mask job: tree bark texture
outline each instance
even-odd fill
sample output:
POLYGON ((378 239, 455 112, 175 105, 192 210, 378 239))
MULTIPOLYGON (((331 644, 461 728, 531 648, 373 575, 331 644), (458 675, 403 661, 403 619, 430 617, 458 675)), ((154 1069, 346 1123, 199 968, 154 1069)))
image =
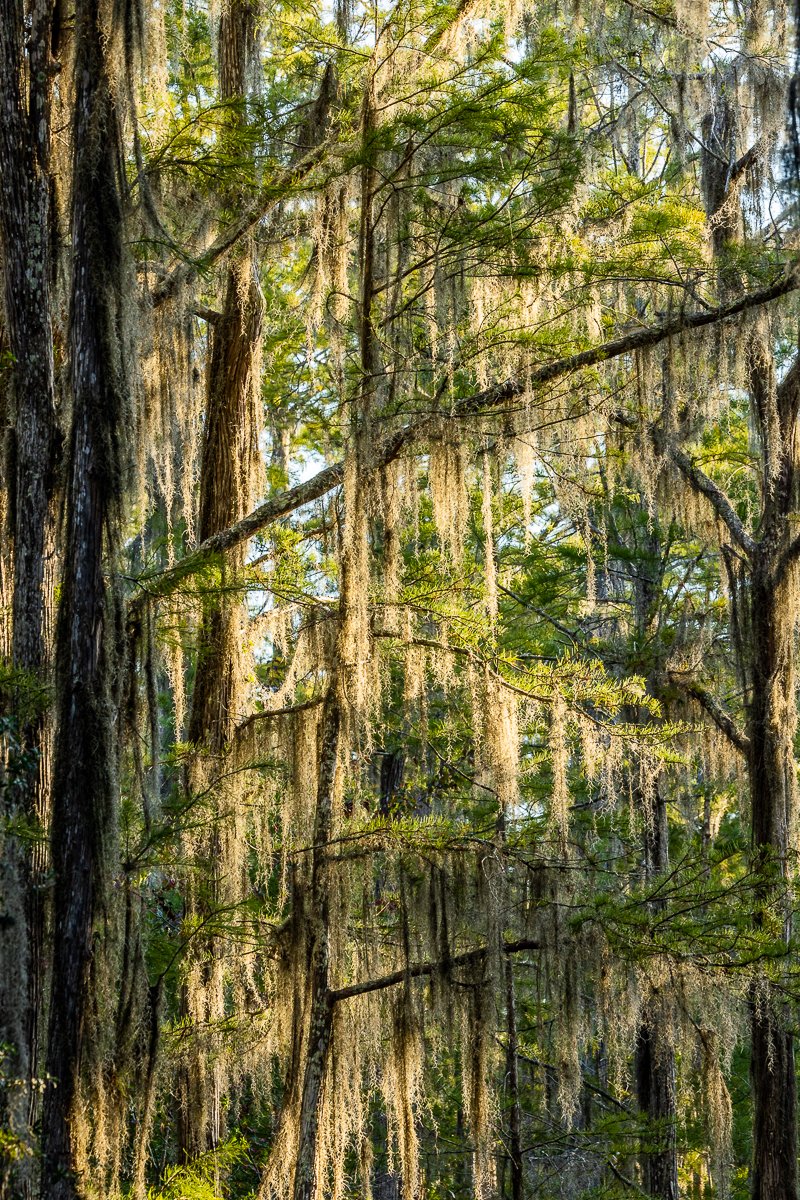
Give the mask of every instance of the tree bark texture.
MULTIPOLYGON (((752 559, 748 588, 738 590, 737 634, 741 651, 748 649, 749 694, 747 698, 748 768, 751 802, 753 866, 762 877, 760 892, 765 907, 778 908, 787 942, 792 935, 790 906, 783 893, 788 870, 788 855, 797 815, 797 789, 794 738, 797 722, 794 662, 796 621, 787 593, 787 575, 796 568, 786 536, 791 534, 790 515, 797 506, 796 436, 800 393, 800 363, 797 359, 781 383, 776 386, 774 363, 762 338, 754 338, 750 353, 750 388, 762 435, 765 479, 760 541, 752 559)), ((751 1064, 754 1098, 754 1139, 752 1193, 754 1200, 798 1200, 796 1104, 796 1079, 791 1023, 784 1004, 769 991, 753 998, 751 1064)), ((756 911, 756 925, 763 923, 763 913, 756 911)))
MULTIPOLYGON (((750 745, 748 766, 752 813, 753 866, 763 877, 760 895, 764 908, 784 904, 781 885, 786 875, 790 833, 796 812, 796 767, 793 742, 795 693, 793 666, 794 614, 789 611, 773 581, 768 544, 763 543, 753 569, 751 611, 752 674, 748 726, 750 745)), ((791 1019, 785 1004, 768 987, 764 993, 754 995, 751 1004, 751 1071, 754 1105, 752 1200, 798 1200, 796 1079, 791 1019)), ((788 904, 783 914, 784 937, 791 937, 788 904)), ((764 910, 756 912, 756 925, 763 924, 764 910)))
POLYGON ((73 411, 66 499, 66 551, 63 570, 63 591, 57 626, 57 724, 55 745, 52 832, 55 924, 47 1070, 54 1083, 45 1094, 42 1131, 43 1195, 47 1200, 73 1200, 78 1194, 77 1166, 71 1128, 89 1016, 92 1010, 89 973, 95 923, 114 864, 116 789, 113 686, 117 653, 115 616, 104 578, 104 556, 114 550, 124 478, 118 438, 124 426, 124 370, 121 336, 123 324, 123 238, 120 194, 117 117, 106 57, 109 31, 101 23, 99 0, 77 0, 75 16, 75 110, 73 126, 72 269, 69 350, 73 411))
POLYGON ((330 985, 330 899, 329 869, 326 858, 331 832, 333 799, 339 750, 340 708, 333 682, 326 700, 320 731, 319 774, 311 870, 308 954, 309 960, 310 1016, 303 1070, 298 1147, 292 1200, 314 1200, 317 1194, 316 1157, 318 1118, 333 1028, 334 994, 330 985))
MULTIPOLYGON (((255 263, 246 264, 247 286, 242 288, 242 277, 236 269, 229 272, 224 310, 214 330, 208 392, 208 416, 202 460, 199 532, 202 541, 243 517, 249 498, 248 464, 253 461, 256 424, 252 412, 253 369, 263 320, 263 302, 257 280, 255 263)), ((189 731, 190 742, 203 744, 217 753, 230 741, 237 719, 236 683, 238 652, 234 630, 238 629, 240 601, 223 595, 213 597, 204 612, 198 643, 198 661, 189 731)), ((242 566, 241 550, 227 561, 232 570, 242 566)))
MULTIPOLYGON (((200 484, 199 537, 204 541, 244 517, 251 499, 252 478, 258 453, 256 404, 258 351, 263 323, 263 304, 255 255, 246 253, 228 269, 224 308, 213 328, 200 484)), ((224 557, 222 591, 207 598, 198 634, 197 657, 188 734, 190 742, 222 757, 234 734, 239 713, 241 598, 225 594, 224 583, 238 574, 243 564, 243 548, 236 548, 224 557)), ((217 1145, 223 1128, 223 1084, 216 1064, 210 1067, 197 1055, 186 1066, 181 1084, 180 1155, 186 1162, 217 1145)), ((235 0, 221 14, 219 30, 220 97, 227 102, 243 101, 254 48, 256 5, 245 0, 235 0)), ((223 860, 219 824, 226 817, 217 811, 208 835, 206 864, 211 892, 206 904, 221 904, 223 860)), ((209 996, 220 994, 211 981, 222 969, 219 938, 205 945, 209 996)), ((193 787, 191 768, 187 786, 193 787)), ((222 1010, 212 1016, 222 1019, 222 1010)))
POLYGON ((648 1128, 642 1156, 643 1186, 647 1194, 660 1200, 679 1200, 678 1184, 676 1138, 675 1049, 658 1019, 658 1006, 655 998, 651 997, 650 1006, 653 1016, 643 1019, 638 1032, 635 1058, 637 1103, 642 1113, 646 1115, 648 1128))
POLYGON ((33 828, 46 826, 49 806, 49 729, 42 711, 22 692, 46 684, 49 672, 48 632, 52 605, 52 570, 47 568, 52 545, 56 434, 51 296, 52 259, 51 238, 50 117, 52 81, 51 50, 55 51, 51 0, 0 0, 0 239, 7 346, 13 358, 11 374, 13 422, 4 456, 8 470, 8 531, 12 545, 13 579, 11 661, 20 674, 15 708, 25 712, 18 738, 30 764, 14 789, 4 789, 1 886, 5 919, 0 924, 0 1044, 9 1047, 2 1068, 17 1084, 0 1092, 0 1122, 26 1150, 0 1174, 0 1194, 30 1194, 32 1133, 38 1092, 31 1082, 40 1074, 39 1050, 44 912, 41 884, 45 863, 41 842, 24 841, 11 830, 17 817, 33 828))

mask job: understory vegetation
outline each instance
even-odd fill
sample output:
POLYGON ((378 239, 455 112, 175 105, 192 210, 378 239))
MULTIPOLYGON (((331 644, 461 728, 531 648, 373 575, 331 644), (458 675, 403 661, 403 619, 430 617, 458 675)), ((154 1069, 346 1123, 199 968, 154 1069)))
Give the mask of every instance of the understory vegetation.
POLYGON ((796 14, 778 0, 331 0, 0 0, 0 1200, 623 1200, 798 1200, 795 1039, 800 1001, 795 913, 798 837, 797 625, 800 614, 800 388, 796 14))

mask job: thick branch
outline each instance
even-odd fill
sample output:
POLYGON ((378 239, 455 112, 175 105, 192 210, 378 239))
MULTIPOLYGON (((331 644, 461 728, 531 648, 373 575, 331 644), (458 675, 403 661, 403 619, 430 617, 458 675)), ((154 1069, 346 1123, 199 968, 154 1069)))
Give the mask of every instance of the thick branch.
POLYGON ((255 712, 251 714, 236 726, 235 734, 239 736, 252 725, 261 721, 282 717, 309 710, 324 703, 325 696, 318 696, 303 702, 273 709, 255 712))
POLYGON ((717 727, 743 756, 747 756, 750 749, 750 739, 737 725, 733 718, 712 694, 695 681, 685 678, 679 673, 670 673, 670 680, 700 705, 712 720, 717 727))
MULTIPOLYGON (((766 304, 800 287, 800 273, 792 271, 768 287, 747 294, 734 303, 672 319, 656 326, 639 330, 589 349, 543 364, 524 379, 512 378, 468 397, 456 404, 451 419, 473 415, 499 407, 522 395, 531 387, 540 386, 638 350, 656 345, 684 331, 719 323, 752 308, 766 304)), ((325 468, 312 478, 268 500, 239 522, 204 542, 172 568, 157 575, 140 577, 139 582, 149 596, 166 596, 175 591, 181 582, 227 550, 233 549, 273 522, 289 515, 298 508, 319 498, 342 482, 343 464, 337 463, 325 468)), ((372 463, 374 469, 380 469, 395 460, 407 446, 422 438, 441 414, 431 414, 399 430, 376 447, 372 463)), ((728 502, 729 518, 725 522, 732 531, 738 524, 739 534, 736 540, 749 551, 756 545, 746 533, 728 502)), ((133 602, 130 616, 135 620, 142 603, 141 599, 133 602)), ((714 490, 724 499, 724 494, 708 479, 709 499, 714 490)), ((703 474, 692 467, 698 480, 703 474)))
MULTIPOLYGON (((401 984, 408 979, 424 977, 455 967, 468 965, 480 960, 487 954, 488 948, 483 946, 452 957, 446 963, 441 961, 411 964, 406 968, 381 977, 337 989, 332 992, 332 999, 336 1002, 401 984)), ((504 942, 503 952, 509 954, 541 949, 541 943, 534 939, 522 939, 515 941, 504 942)))
POLYGON ((756 551, 757 542, 748 534, 725 493, 699 468, 685 452, 678 447, 669 446, 668 455, 690 485, 692 489, 705 497, 710 503, 716 515, 727 528, 734 540, 743 552, 749 557, 756 551))
POLYGON ((342 482, 343 464, 337 463, 325 468, 310 479, 284 491, 266 501, 252 512, 226 529, 209 537, 167 571, 139 577, 137 581, 144 594, 132 602, 129 612, 129 621, 135 622, 140 618, 143 605, 147 598, 172 594, 186 578, 202 570, 227 551, 235 548, 272 523, 289 515, 301 507, 319 498, 342 482))

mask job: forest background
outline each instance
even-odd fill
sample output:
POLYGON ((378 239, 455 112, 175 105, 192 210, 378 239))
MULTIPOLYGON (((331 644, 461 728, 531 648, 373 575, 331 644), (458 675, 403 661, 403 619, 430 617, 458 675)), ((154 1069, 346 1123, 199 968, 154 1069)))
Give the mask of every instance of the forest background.
POLYGON ((0 1194, 4 1199, 261 1200, 683 1196, 797 1200, 797 634, 800 545, 796 14, 766 0, 401 1, 313 0, 0 0, 0 522, 0 1194))

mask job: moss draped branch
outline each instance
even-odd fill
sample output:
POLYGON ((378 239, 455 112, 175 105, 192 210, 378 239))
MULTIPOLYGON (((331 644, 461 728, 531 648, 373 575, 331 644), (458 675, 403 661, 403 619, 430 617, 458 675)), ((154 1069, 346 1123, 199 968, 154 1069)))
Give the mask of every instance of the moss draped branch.
MULTIPOLYGON (((792 269, 768 286, 749 292, 733 303, 698 312, 681 315, 590 348, 540 365, 523 378, 512 377, 456 402, 450 419, 464 418, 493 410, 525 394, 531 388, 540 387, 581 371, 661 343, 684 332, 718 324, 795 291, 800 285, 800 270, 792 269)), ((131 602, 128 619, 136 623, 147 598, 165 597, 175 592, 181 583, 276 521, 322 497, 343 481, 344 464, 340 462, 329 465, 310 478, 267 500, 242 519, 202 543, 167 571, 141 576, 137 582, 143 594, 131 602)), ((434 413, 407 425, 385 439, 375 450, 372 467, 379 470, 397 459, 406 447, 422 439, 441 414, 434 413)), ((738 544, 750 554, 755 543, 745 531, 723 493, 684 456, 690 469, 689 479, 713 502, 738 544)), ((681 468, 683 451, 673 451, 675 463, 681 468)))
POLYGON ((750 749, 750 740, 746 733, 739 728, 734 719, 712 693, 696 681, 677 672, 670 672, 669 680, 687 695, 696 701, 708 715, 716 726, 743 756, 747 756, 750 749))
POLYGON ((694 491, 704 496, 709 502, 719 520, 724 524, 740 549, 749 557, 756 551, 757 542, 747 532, 724 491, 696 465, 689 455, 677 446, 667 447, 668 456, 694 491))
MULTIPOLYGON (((482 946, 453 956, 447 961, 433 961, 411 964, 405 968, 386 975, 337 989, 332 992, 332 1000, 336 1002, 399 985, 412 978, 428 977, 437 973, 457 967, 471 965, 488 955, 488 947, 482 946)), ((541 950, 541 943, 535 939, 521 939, 514 941, 503 942, 502 951, 508 955, 529 950, 541 950)))

